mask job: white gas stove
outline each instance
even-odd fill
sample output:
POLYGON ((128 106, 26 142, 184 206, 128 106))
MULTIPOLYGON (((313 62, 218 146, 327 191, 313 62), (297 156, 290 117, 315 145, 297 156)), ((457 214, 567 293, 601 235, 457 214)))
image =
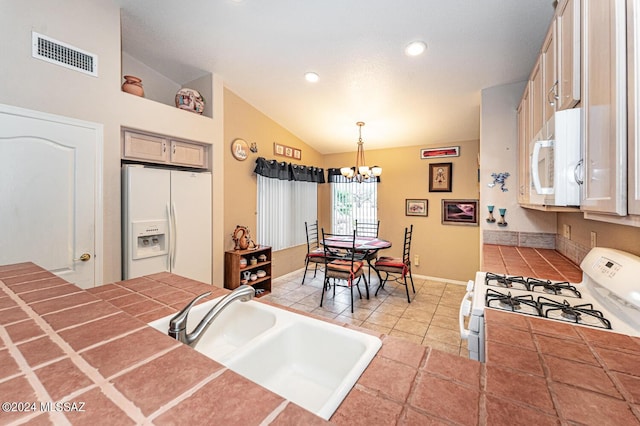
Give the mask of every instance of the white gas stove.
POLYGON ((502 310, 516 314, 540 317, 553 321, 560 321, 578 326, 588 327, 640 337, 640 257, 617 250, 605 248, 593 248, 580 264, 584 276, 580 283, 559 282, 547 280, 542 277, 520 277, 497 274, 489 272, 478 272, 474 281, 469 281, 466 294, 460 308, 460 327, 461 337, 468 340, 469 358, 484 361, 485 352, 484 321, 484 310, 488 308, 502 310), (464 319, 469 316, 469 329, 464 329, 464 319))

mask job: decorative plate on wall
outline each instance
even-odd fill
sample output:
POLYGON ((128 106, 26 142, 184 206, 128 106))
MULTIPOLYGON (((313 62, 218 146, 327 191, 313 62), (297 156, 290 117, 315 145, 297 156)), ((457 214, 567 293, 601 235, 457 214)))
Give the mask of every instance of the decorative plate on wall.
POLYGON ((232 142, 231 147, 231 151, 234 158, 239 161, 243 161, 247 159, 249 151, 249 147, 246 141, 242 139, 238 138, 232 142))

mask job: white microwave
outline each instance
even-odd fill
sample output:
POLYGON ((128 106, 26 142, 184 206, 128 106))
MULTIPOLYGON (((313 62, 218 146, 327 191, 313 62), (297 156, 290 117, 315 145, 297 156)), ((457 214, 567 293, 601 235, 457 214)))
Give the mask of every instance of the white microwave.
POLYGON ((579 179, 577 175, 581 156, 581 137, 580 108, 557 111, 554 115, 554 131, 552 137, 546 140, 538 140, 531 142, 529 147, 530 165, 530 203, 537 205, 560 206, 580 206, 580 190, 579 179))

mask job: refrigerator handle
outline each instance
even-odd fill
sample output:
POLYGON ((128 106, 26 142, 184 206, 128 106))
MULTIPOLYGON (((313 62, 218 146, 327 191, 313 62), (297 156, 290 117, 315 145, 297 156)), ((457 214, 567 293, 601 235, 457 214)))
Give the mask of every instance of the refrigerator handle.
POLYGON ((173 271, 175 268, 176 259, 177 255, 177 216, 176 212, 175 203, 172 203, 172 207, 171 216, 173 224, 173 228, 172 251, 172 257, 171 270, 173 271))
POLYGON ((172 248, 174 236, 172 226, 172 217, 169 202, 166 206, 166 211, 168 223, 168 232, 169 246, 167 258, 167 268, 166 266, 167 271, 171 271, 171 260, 173 256, 173 252, 172 248))

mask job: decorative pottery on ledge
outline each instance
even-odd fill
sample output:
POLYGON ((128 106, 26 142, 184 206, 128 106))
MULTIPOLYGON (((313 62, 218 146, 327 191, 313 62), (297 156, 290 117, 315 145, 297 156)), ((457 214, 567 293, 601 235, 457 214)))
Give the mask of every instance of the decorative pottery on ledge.
POLYGON ((144 97, 144 91, 141 79, 137 77, 129 75, 124 76, 125 81, 122 86, 122 91, 132 94, 137 96, 144 97))
POLYGON ((201 94, 197 90, 186 88, 181 88, 177 93, 175 97, 175 103, 177 108, 200 114, 202 114, 204 110, 205 106, 205 101, 201 94))

